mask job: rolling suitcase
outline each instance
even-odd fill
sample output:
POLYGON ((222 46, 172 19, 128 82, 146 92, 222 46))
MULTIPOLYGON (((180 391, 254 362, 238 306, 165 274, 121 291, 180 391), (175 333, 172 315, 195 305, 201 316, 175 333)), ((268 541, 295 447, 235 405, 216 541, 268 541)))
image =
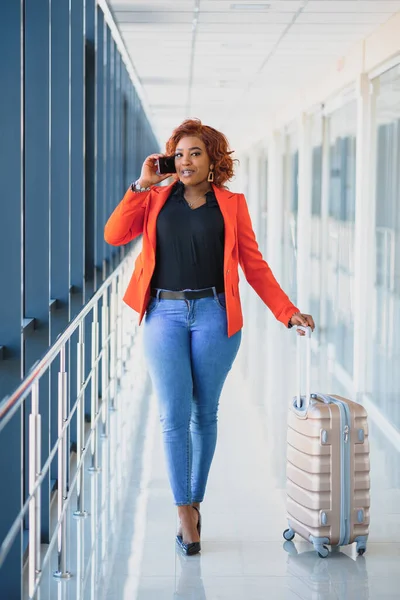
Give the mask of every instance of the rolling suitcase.
POLYGON ((306 396, 300 395, 301 372, 301 336, 297 341, 297 367, 298 395, 290 402, 288 419, 287 482, 287 508, 289 528, 282 533, 286 540, 291 540, 296 533, 313 544, 319 555, 324 558, 329 554, 328 546, 342 546, 356 542, 358 555, 365 553, 369 530, 370 508, 370 470, 367 413, 361 405, 336 395, 311 394, 310 384, 311 372, 311 328, 302 328, 306 333, 307 358, 306 373, 306 396))

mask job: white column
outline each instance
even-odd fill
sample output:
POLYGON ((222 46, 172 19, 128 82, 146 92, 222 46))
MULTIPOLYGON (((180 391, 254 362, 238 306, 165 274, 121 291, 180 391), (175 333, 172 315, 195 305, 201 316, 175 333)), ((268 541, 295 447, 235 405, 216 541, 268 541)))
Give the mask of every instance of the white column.
POLYGON ((268 143, 268 209, 267 232, 267 254, 265 258, 269 264, 278 281, 282 281, 282 249, 283 221, 283 197, 282 193, 283 171, 282 158, 283 150, 283 136, 281 132, 274 132, 271 136, 268 143))
MULTIPOLYGON (((250 160, 248 155, 243 155, 241 159, 241 192, 245 195, 248 206, 251 214, 251 204, 250 197, 251 193, 250 188, 250 160)), ((244 273, 240 270, 240 277, 243 282, 243 285, 241 285, 240 290, 242 302, 242 308, 244 312, 244 318, 247 310, 247 304, 250 291, 247 286, 248 286, 247 282, 245 283, 244 273)))
POLYGON ((247 200, 254 230, 257 236, 259 216, 259 200, 260 196, 259 183, 259 152, 255 148, 248 158, 248 193, 247 200))
MULTIPOLYGON (((283 238, 283 217, 284 213, 283 200, 283 153, 284 137, 283 132, 274 131, 268 141, 268 203, 266 259, 278 281, 282 284, 283 238)), ((265 403, 270 405, 274 397, 276 381, 282 379, 281 367, 284 363, 279 360, 283 353, 283 347, 287 340, 283 327, 267 308, 268 312, 266 338, 264 346, 266 353, 266 357, 263 375, 265 383, 264 389, 265 403)))
MULTIPOLYGON (((241 360, 240 364, 243 375, 247 378, 248 376, 248 369, 249 359, 248 354, 249 344, 248 339, 249 335, 248 324, 248 309, 249 285, 245 279, 244 274, 239 266, 239 271, 240 283, 239 287, 244 324, 242 332, 242 339, 240 351, 240 356, 241 360)), ((249 174, 248 170, 249 164, 248 154, 242 153, 240 157, 240 166, 238 170, 238 181, 240 187, 236 188, 238 192, 243 193, 248 201, 249 191, 249 174)))
MULTIPOLYGON (((260 311, 266 308, 256 292, 247 284, 245 307, 245 333, 244 344, 246 352, 246 362, 247 364, 246 375, 250 383, 251 394, 255 397, 261 393, 259 381, 259 375, 262 365, 260 364, 261 352, 258 335, 260 316, 260 311)), ((248 193, 247 200, 253 227, 256 237, 259 230, 260 208, 260 204, 259 200, 261 196, 259 186, 259 153, 255 148, 249 157, 248 164, 248 193)))
POLYGON ((311 278, 310 273, 311 227, 311 217, 312 203, 311 184, 312 170, 310 140, 310 117, 304 113, 300 118, 299 127, 299 164, 298 187, 298 210, 297 233, 297 305, 302 312, 310 313, 309 297, 311 278))
POLYGON ((374 283, 374 220, 374 180, 375 166, 371 149, 372 133, 372 87, 366 74, 361 74, 358 81, 358 103, 356 161, 356 191, 355 224, 354 274, 354 388, 357 394, 367 391, 367 373, 370 367, 370 359, 368 354, 370 346, 368 329, 372 326, 372 294, 374 283))

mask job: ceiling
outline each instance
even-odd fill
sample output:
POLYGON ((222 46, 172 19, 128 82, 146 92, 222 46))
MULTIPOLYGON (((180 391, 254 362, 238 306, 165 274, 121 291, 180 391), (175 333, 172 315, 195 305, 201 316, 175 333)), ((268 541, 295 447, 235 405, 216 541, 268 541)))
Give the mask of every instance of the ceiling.
POLYGON ((353 46, 400 10, 400 0, 256 0, 107 0, 146 95, 156 133, 162 143, 168 138, 173 128, 187 117, 199 117, 203 122, 223 131, 230 139, 233 147, 238 149, 261 137, 261 125, 301 87, 319 77, 353 46))

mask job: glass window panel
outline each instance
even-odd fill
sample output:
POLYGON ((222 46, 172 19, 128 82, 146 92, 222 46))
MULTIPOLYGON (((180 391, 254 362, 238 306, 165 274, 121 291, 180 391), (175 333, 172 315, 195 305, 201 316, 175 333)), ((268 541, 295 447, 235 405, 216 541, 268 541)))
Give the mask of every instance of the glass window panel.
POLYGON ((400 387, 400 338, 396 334, 400 325, 400 177, 399 173, 400 157, 400 65, 385 73, 373 82, 376 93, 376 133, 375 242, 375 292, 374 296, 375 316, 375 326, 373 338, 372 367, 372 398, 390 422, 400 430, 400 410, 398 406, 398 394, 400 387))
POLYGON ((355 214, 356 146, 357 102, 353 101, 334 112, 329 118, 329 190, 328 235, 327 312, 328 340, 335 348, 336 359, 349 375, 353 375, 353 349, 354 341, 353 318, 354 256, 354 236, 355 232, 354 221, 355 214))
POLYGON ((297 131, 287 134, 283 159, 283 191, 284 219, 283 228, 284 234, 283 287, 293 303, 297 304, 297 224, 298 202, 298 169, 299 165, 298 152, 298 140, 297 131))
POLYGON ((310 131, 311 129, 311 177, 312 181, 311 186, 311 229, 310 252, 310 268, 311 272, 310 293, 310 311, 313 316, 316 326, 314 337, 318 338, 320 330, 319 328, 321 311, 321 261, 322 254, 321 247, 322 242, 321 235, 321 215, 322 193, 322 160, 323 138, 323 119, 321 113, 317 113, 311 117, 310 131))
POLYGON ((313 145, 312 150, 312 215, 319 217, 321 216, 321 200, 322 178, 322 118, 319 116, 320 125, 315 131, 312 142, 313 145))

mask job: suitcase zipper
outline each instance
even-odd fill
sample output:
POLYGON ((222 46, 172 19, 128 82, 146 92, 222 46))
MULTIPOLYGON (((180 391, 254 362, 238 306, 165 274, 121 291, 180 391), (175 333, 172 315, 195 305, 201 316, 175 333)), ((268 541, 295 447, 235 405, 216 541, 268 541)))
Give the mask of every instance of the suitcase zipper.
POLYGON ((349 409, 346 403, 331 397, 320 394, 319 395, 326 403, 334 403, 339 407, 340 417, 340 434, 341 446, 340 450, 341 460, 341 504, 340 527, 340 533, 339 546, 348 544, 350 537, 350 447, 350 418, 349 409))

